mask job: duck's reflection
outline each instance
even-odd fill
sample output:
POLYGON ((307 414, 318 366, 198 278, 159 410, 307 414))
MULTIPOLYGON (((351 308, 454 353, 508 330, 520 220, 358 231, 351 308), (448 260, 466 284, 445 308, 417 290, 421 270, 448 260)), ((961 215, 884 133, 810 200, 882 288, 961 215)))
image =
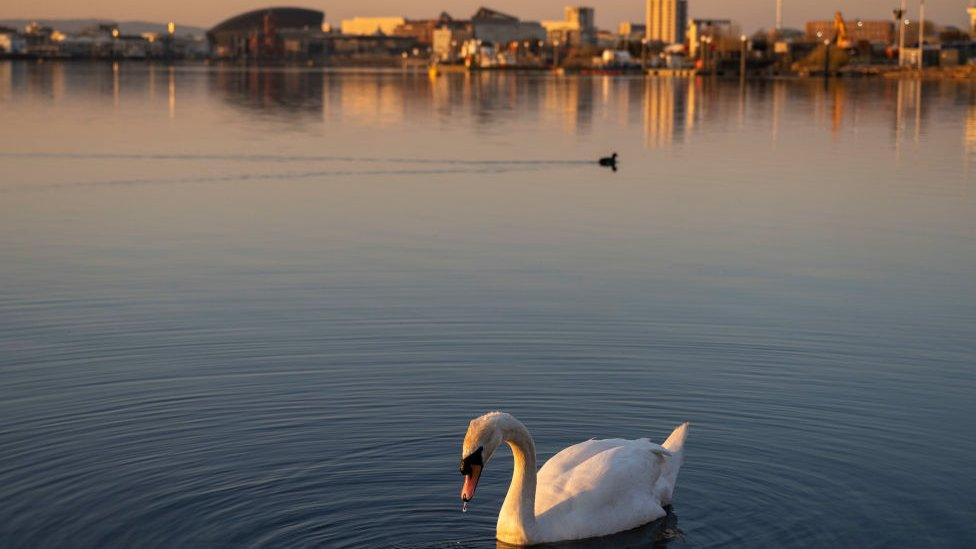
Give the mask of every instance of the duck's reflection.
MULTIPOLYGON (((683 540, 683 534, 677 526, 677 516, 673 511, 673 507, 669 506, 665 508, 667 515, 653 522, 635 529, 609 536, 576 541, 537 545, 531 547, 550 549, 628 549, 665 547, 670 542, 683 540)), ((516 549, 520 546, 514 546, 497 540, 497 549, 516 549)))

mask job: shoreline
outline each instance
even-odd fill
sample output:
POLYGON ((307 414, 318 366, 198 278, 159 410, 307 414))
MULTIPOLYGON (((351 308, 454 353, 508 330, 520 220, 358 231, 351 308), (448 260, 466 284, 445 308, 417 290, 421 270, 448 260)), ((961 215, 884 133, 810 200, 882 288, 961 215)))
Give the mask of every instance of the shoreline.
MULTIPOLYGON (((431 66, 424 62, 405 62, 401 59, 376 59, 326 63, 307 61, 258 62, 252 63, 210 59, 186 59, 172 60, 153 58, 103 58, 53 57, 22 55, 0 55, 0 62, 91 64, 117 63, 155 65, 170 67, 194 67, 250 69, 303 69, 330 72, 384 73, 395 72, 428 73, 431 66)), ((485 73, 539 74, 548 73, 560 76, 644 76, 654 78, 709 78, 727 80, 742 79, 737 72, 715 72, 692 69, 650 68, 582 68, 527 66, 466 67, 462 65, 438 65, 437 73, 432 78, 448 74, 485 73)), ((928 67, 921 70, 901 68, 885 65, 847 67, 831 73, 829 79, 897 79, 937 81, 976 81, 976 65, 964 65, 953 67, 928 67)), ((823 72, 798 73, 789 71, 783 72, 758 72, 746 74, 745 81, 825 79, 823 72)))

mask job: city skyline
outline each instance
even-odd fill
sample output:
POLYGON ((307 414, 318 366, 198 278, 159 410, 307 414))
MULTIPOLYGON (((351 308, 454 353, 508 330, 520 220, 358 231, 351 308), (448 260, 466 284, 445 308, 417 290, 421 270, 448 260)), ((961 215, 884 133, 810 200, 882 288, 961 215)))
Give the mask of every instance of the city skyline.
MULTIPOLYGON (((210 27, 233 15, 250 9, 283 4, 250 0, 221 0, 205 3, 195 3, 179 0, 163 5, 157 4, 137 5, 119 0, 95 0, 82 4, 66 0, 46 0, 40 3, 23 0, 9 0, 0 10, 0 19, 79 19, 92 18, 116 20, 174 21, 186 25, 210 27)), ((327 21, 335 25, 343 19, 358 15, 367 16, 400 15, 410 18, 430 18, 444 10, 456 17, 466 18, 482 5, 532 20, 550 19, 561 14, 565 5, 581 4, 563 0, 542 0, 528 5, 511 0, 417 0, 407 7, 394 0, 375 0, 365 5, 348 0, 326 1, 314 0, 289 4, 325 11, 327 21)), ((848 18, 888 19, 899 0, 842 0, 818 5, 792 0, 784 0, 784 24, 788 27, 801 27, 807 20, 828 18, 838 9, 848 18)), ((716 0, 694 0, 689 3, 689 17, 724 17, 736 20, 749 32, 775 26, 775 0, 739 0, 733 3, 716 0)), ((607 0, 600 2, 581 3, 595 7, 598 27, 613 30, 622 21, 643 22, 645 2, 640 0, 607 0)), ((944 25, 966 26, 966 0, 926 0, 926 15, 928 19, 944 25)), ((916 17, 919 0, 910 0, 908 17, 916 17)))

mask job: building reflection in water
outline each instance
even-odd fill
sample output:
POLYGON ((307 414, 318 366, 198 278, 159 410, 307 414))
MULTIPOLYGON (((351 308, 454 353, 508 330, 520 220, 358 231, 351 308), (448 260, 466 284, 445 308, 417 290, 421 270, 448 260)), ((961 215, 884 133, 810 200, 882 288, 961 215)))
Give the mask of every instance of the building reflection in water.
POLYGON ((117 110, 120 105, 121 83, 120 66, 118 62, 112 62, 112 89, 113 105, 117 110))
POLYGON ((8 101, 12 99, 13 93, 13 63, 8 61, 0 61, 0 101, 8 101))
POLYGON ((407 100, 406 94, 412 91, 401 81, 395 81, 383 78, 360 77, 342 78, 339 104, 343 118, 354 120, 359 124, 378 127, 400 124, 404 119, 407 100))
POLYGON ((923 93, 923 82, 920 80, 915 80, 915 119, 914 130, 915 128, 914 138, 916 145, 920 142, 922 127, 923 93))
POLYGON ((900 157, 900 145, 904 129, 903 113, 905 97, 905 85, 906 83, 904 79, 899 79, 896 86, 896 93, 894 109, 894 115, 893 140, 896 152, 896 157, 900 157))
MULTIPOLYGON (((843 129, 856 124, 858 102, 877 101, 877 83, 849 83, 838 81, 824 87, 820 81, 792 82, 784 81, 749 83, 745 86, 707 79, 655 78, 556 77, 548 75, 524 75, 486 72, 442 75, 433 79, 424 74, 361 74, 295 70, 218 70, 207 76, 226 102, 238 108, 291 115, 297 113, 314 113, 325 121, 349 120, 365 126, 379 128, 412 123, 432 123, 445 127, 466 122, 485 129, 503 125, 518 117, 519 124, 555 126, 568 135, 585 135, 593 130, 597 120, 614 128, 602 127, 604 131, 628 132, 641 126, 645 148, 658 149, 686 143, 696 132, 725 128, 728 124, 748 125, 753 118, 768 119, 769 136, 773 143, 781 139, 784 125, 801 123, 805 118, 839 137, 843 129)), ((897 136, 912 118, 904 116, 914 106, 918 106, 916 82, 897 82, 895 126, 897 136)), ((175 113, 175 80, 181 75, 167 72, 170 115, 175 113)), ((914 125, 919 128, 924 124, 924 109, 915 109, 914 125)))
POLYGON ((171 66, 168 69, 168 83, 167 87, 168 107, 168 114, 171 119, 175 118, 176 114, 176 83, 175 68, 171 66))
POLYGON ((779 141, 780 125, 787 97, 787 82, 777 80, 772 83, 771 116, 771 140, 774 144, 779 141))
POLYGON ((971 155, 976 153, 976 103, 971 103, 969 107, 967 120, 965 125, 964 138, 967 153, 971 155))
MULTIPOLYGON (((320 113, 322 109, 324 73, 318 71, 284 70, 220 70, 208 73, 210 86, 231 106, 255 112, 272 112, 284 114, 295 113, 320 113)), ((176 77, 170 68, 169 79, 169 93, 171 113, 175 114, 176 77)))
POLYGON ((967 175, 970 173, 973 163, 976 162, 976 92, 970 90, 968 114, 964 127, 964 162, 967 175))
POLYGON ((51 77, 50 98, 56 103, 64 99, 66 95, 66 89, 65 66, 63 63, 55 63, 51 68, 51 77))
MULTIPOLYGON (((750 131, 749 126, 761 126, 775 144, 801 126, 815 126, 841 140, 849 130, 876 125, 869 118, 891 119, 891 140, 898 155, 908 139, 921 142, 930 112, 937 112, 941 103, 973 104, 972 92, 951 83, 922 83, 916 80, 880 81, 836 80, 825 85, 818 80, 750 82, 745 85, 708 79, 660 78, 562 77, 547 74, 461 73, 430 78, 426 73, 338 73, 299 69, 242 70, 233 68, 189 72, 178 67, 104 64, 82 73, 58 63, 35 64, 0 62, 0 98, 17 98, 22 92, 54 102, 85 96, 122 108, 135 108, 139 95, 152 101, 165 99, 168 117, 176 118, 178 88, 186 102, 207 90, 224 104, 256 114, 287 117, 308 116, 311 122, 349 121, 366 127, 381 128, 415 123, 447 128, 465 123, 489 131, 515 123, 527 127, 548 127, 572 137, 595 132, 641 141, 647 149, 660 149, 686 143, 704 131, 750 131)), ((976 153, 976 115, 971 109, 959 118, 966 154, 976 153)))
POLYGON ((896 153, 900 157, 901 147, 907 135, 911 134, 916 146, 920 141, 926 121, 925 96, 925 86, 922 81, 915 79, 900 79, 896 82, 894 113, 894 133, 893 137, 896 153))
POLYGON ((686 126, 691 127, 695 124, 696 102, 697 98, 696 91, 697 82, 690 82, 686 79, 670 78, 650 78, 645 80, 644 97, 644 123, 645 147, 652 149, 667 147, 676 141, 683 142, 686 126))
POLYGON ((593 115, 594 89, 597 81, 591 78, 564 78, 559 77, 546 80, 543 103, 547 115, 554 115, 559 117, 564 131, 573 134, 586 134, 590 129, 593 115))
POLYGON ((844 115, 846 99, 846 86, 839 82, 835 81, 830 87, 831 103, 831 122, 830 126, 832 135, 837 139, 844 124, 844 115))

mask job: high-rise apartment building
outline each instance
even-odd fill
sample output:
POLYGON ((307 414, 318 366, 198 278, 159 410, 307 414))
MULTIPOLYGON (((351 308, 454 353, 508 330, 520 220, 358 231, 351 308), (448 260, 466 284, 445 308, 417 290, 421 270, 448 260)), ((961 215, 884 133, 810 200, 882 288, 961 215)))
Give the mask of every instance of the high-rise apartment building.
POLYGON ((646 36, 649 41, 658 41, 671 44, 684 42, 688 11, 688 0, 647 0, 646 7, 646 36))
POLYGON ((592 7, 574 6, 565 7, 563 20, 543 21, 542 25, 547 29, 547 39, 551 42, 576 46, 596 43, 597 31, 595 23, 595 12, 592 7))

